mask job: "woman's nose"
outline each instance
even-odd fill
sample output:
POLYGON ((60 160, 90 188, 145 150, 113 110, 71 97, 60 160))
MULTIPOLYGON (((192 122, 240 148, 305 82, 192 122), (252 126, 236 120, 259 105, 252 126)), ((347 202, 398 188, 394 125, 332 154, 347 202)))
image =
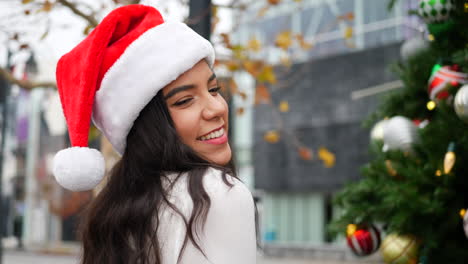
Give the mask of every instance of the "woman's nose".
POLYGON ((205 101, 203 112, 202 111, 203 116, 206 120, 210 120, 214 118, 223 116, 227 110, 226 108, 226 104, 222 102, 224 99, 219 94, 215 96, 210 95, 205 101), (217 97, 221 97, 222 98, 217 98, 217 97))

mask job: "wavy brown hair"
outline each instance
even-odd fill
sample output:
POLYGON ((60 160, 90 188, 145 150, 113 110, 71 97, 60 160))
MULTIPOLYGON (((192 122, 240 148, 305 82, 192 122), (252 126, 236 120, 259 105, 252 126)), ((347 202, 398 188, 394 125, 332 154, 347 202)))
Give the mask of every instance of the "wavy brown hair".
MULTIPOLYGON (((188 239, 206 256, 198 243, 194 240, 196 227, 204 224, 211 204, 210 199, 202 184, 203 176, 208 167, 214 167, 221 170, 223 181, 229 186, 233 186, 227 180, 227 174, 237 178, 234 164, 231 160, 227 165, 222 167, 211 164, 199 156, 179 139, 161 92, 160 91, 140 113, 127 137, 126 149, 121 158, 111 170, 108 183, 85 210, 79 230, 79 235, 83 244, 81 264, 127 264, 131 263, 146 264, 161 264, 161 255, 157 232, 159 226, 158 213, 159 205, 164 201, 171 207, 184 219, 187 232, 182 249, 179 253, 179 261, 186 246, 188 239), (194 204, 192 213, 189 219, 185 218, 178 208, 169 202, 167 198, 167 191, 163 187, 163 179, 168 171, 189 174, 188 190, 194 204)), ((258 230, 257 210, 255 206, 256 225, 258 230)))

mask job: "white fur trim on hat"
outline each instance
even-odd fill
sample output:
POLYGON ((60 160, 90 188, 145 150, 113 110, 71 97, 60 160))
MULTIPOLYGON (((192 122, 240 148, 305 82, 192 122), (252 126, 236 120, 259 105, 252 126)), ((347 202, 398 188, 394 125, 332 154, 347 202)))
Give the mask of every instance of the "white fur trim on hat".
POLYGON ((179 76, 191 68, 201 60, 205 58, 211 68, 214 62, 214 50, 211 43, 196 33, 185 24, 178 22, 166 22, 147 31, 129 45, 125 51, 109 69, 104 76, 100 88, 96 93, 92 118, 94 123, 104 134, 118 153, 123 154, 126 144, 126 138, 140 112, 157 93, 161 89, 173 81, 179 76))
POLYGON ((58 183, 65 188, 74 191, 82 191, 91 190, 100 183, 103 178, 105 171, 105 165, 103 156, 98 150, 85 147, 71 147, 60 151, 55 155, 53 163, 53 173, 58 183))

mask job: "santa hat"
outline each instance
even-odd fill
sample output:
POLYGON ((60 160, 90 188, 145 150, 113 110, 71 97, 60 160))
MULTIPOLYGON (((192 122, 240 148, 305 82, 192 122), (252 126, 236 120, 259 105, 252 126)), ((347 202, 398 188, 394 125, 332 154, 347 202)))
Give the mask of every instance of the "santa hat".
POLYGON ((78 45, 59 60, 56 72, 57 84, 63 110, 67 123, 72 147, 59 151, 54 158, 53 174, 61 186, 73 191, 81 191, 93 189, 103 178, 105 169, 103 155, 97 150, 88 148, 88 137, 91 118, 119 154, 123 154, 126 146, 126 137, 140 112, 160 90, 204 58, 211 67, 214 62, 214 51, 211 43, 196 33, 183 23, 164 21, 160 13, 153 7, 141 5, 129 5, 115 9, 78 45))

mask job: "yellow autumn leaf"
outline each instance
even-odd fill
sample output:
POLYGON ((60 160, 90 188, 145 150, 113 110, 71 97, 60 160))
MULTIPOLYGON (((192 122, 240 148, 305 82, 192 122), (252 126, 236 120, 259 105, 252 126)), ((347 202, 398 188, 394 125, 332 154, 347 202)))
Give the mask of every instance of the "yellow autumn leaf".
POLYGON ((296 34, 296 36, 295 36, 298 41, 301 48, 305 50, 308 50, 312 48, 313 46, 312 44, 306 41, 305 40, 302 34, 296 34))
POLYGON ((231 51, 232 50, 234 58, 241 60, 245 60, 246 58, 246 54, 245 56, 244 51, 247 49, 244 46, 240 45, 233 45, 235 46, 230 46, 231 51))
POLYGON ((292 44, 292 35, 290 31, 285 31, 280 33, 276 36, 275 45, 285 50, 287 50, 292 44))
POLYGON ((248 61, 244 61, 243 64, 244 69, 254 77, 257 78, 263 71, 263 62, 261 61, 256 61, 246 60, 248 61))
POLYGON ((287 101, 281 101, 279 105, 279 108, 280 112, 288 112, 289 110, 289 105, 287 101))
POLYGON ((343 15, 337 17, 339 18, 336 19, 341 20, 350 20, 348 21, 354 20, 354 14, 353 12, 349 12, 343 15))
POLYGON ((321 147, 320 149, 319 147, 318 155, 319 157, 323 162, 325 166, 325 167, 330 168, 334 166, 335 164, 335 155, 327 149, 323 147, 321 147))
POLYGON ((309 148, 303 147, 299 147, 298 151, 299 155, 302 158, 300 159, 307 160, 312 160, 312 152, 309 148))
POLYGON ((347 40, 352 38, 353 36, 353 28, 351 26, 347 26, 345 29, 344 36, 345 40, 346 38, 347 40))
POLYGON ((280 0, 268 0, 268 3, 271 5, 276 5, 280 3, 282 1, 280 0))
POLYGON ((238 94, 243 100, 246 100, 247 98, 247 94, 245 92, 241 91, 239 91, 238 94))
POLYGON ((253 37, 253 38, 249 40, 248 44, 248 48, 253 51, 256 52, 260 51, 261 49, 261 42, 255 37, 253 37))
POLYGON ((276 76, 274 72, 273 67, 270 65, 263 67, 260 73, 257 78, 258 81, 261 82, 267 82, 271 84, 276 84, 277 82, 276 76))
POLYGON ((22 0, 21 3, 23 4, 27 4, 32 2, 35 0, 22 0))
POLYGON ((53 4, 47 0, 47 1, 44 2, 42 8, 38 10, 38 12, 42 11, 46 12, 50 12, 53 6, 53 4))
POLYGON ((223 42, 227 48, 231 48, 230 38, 228 34, 226 33, 221 33, 220 35, 223 41, 223 42))
POLYGON ((238 70, 240 67, 239 63, 235 61, 231 60, 229 61, 228 61, 224 63, 228 70, 232 72, 238 70))
POLYGON ((267 104, 271 102, 271 99, 270 94, 267 87, 263 84, 261 84, 256 87, 255 100, 255 104, 265 103, 267 104))
POLYGON ((280 138, 280 136, 278 132, 274 130, 270 130, 272 131, 267 131, 264 135, 264 140, 269 143, 273 143, 273 144, 278 142, 280 138))

